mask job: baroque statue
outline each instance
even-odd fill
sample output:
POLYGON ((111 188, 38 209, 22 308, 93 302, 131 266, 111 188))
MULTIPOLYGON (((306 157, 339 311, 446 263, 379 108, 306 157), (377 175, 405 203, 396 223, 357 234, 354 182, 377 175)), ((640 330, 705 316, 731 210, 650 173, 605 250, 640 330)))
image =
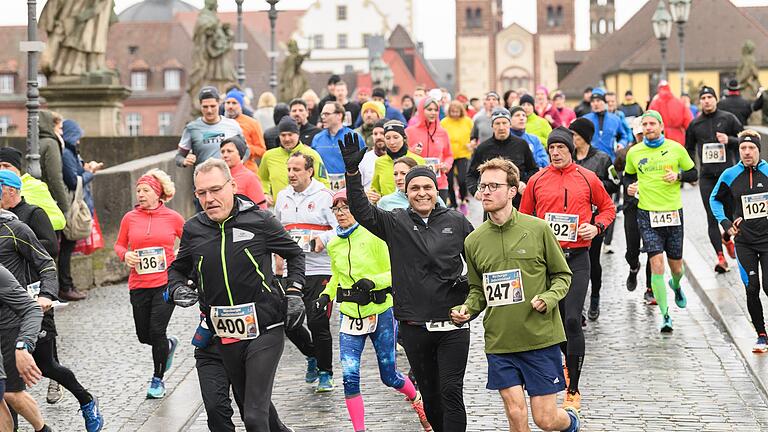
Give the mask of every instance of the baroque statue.
POLYGON ((279 100, 284 101, 288 101, 300 97, 309 87, 307 80, 301 68, 302 64, 310 55, 309 51, 305 54, 300 54, 298 46, 295 40, 288 41, 288 54, 281 64, 279 75, 279 100))
POLYGON ((759 70, 757 66, 754 54, 755 46, 751 40, 747 40, 742 47, 742 56, 737 69, 736 77, 738 81, 742 97, 749 101, 754 100, 759 91, 760 85, 758 76, 759 70))
POLYGON ((193 107, 192 112, 194 117, 199 114, 198 92, 204 86, 215 86, 220 90, 236 82, 236 72, 231 60, 231 55, 234 39, 234 34, 229 24, 220 22, 217 14, 218 0, 205 0, 205 5, 199 14, 194 27, 193 38, 194 49, 192 70, 189 77, 188 93, 193 107))
POLYGON ((47 41, 41 64, 42 70, 54 81, 75 80, 84 75, 93 73, 110 74, 106 65, 106 52, 109 26, 118 20, 114 12, 114 0, 48 0, 42 12, 39 23, 40 29, 47 34, 47 41))

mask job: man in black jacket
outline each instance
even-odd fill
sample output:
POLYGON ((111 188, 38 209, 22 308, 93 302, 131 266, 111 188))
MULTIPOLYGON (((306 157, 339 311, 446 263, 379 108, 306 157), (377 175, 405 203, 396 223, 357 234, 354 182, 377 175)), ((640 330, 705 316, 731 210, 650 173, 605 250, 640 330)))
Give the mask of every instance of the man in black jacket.
POLYGON ((456 327, 451 324, 449 312, 452 307, 463 302, 468 292, 468 285, 462 273, 463 241, 474 228, 460 212, 437 206, 437 180, 434 173, 425 166, 413 167, 406 176, 405 185, 410 207, 386 212, 370 204, 362 185, 359 165, 367 149, 359 150, 359 134, 345 134, 344 143, 339 142, 346 169, 347 194, 351 213, 360 224, 387 243, 390 254, 395 318, 399 320, 402 343, 422 394, 427 418, 435 431, 466 431, 466 413, 463 400, 463 381, 469 349, 469 326, 456 327))
POLYGON ((203 210, 185 223, 178 254, 168 271, 167 299, 182 307, 190 307, 199 301, 208 327, 218 336, 213 342, 219 351, 247 430, 261 432, 269 432, 269 414, 274 378, 284 345, 283 324, 292 329, 302 324, 305 314, 302 293, 304 282, 304 256, 302 250, 270 212, 261 210, 245 196, 236 195, 237 186, 225 163, 218 159, 209 159, 196 167, 194 175, 195 192, 203 210), (282 291, 272 272, 272 252, 281 256, 287 261, 286 293, 282 291), (195 278, 199 292, 187 281, 195 278))
POLYGON ((592 112, 591 101, 592 97, 592 93, 593 87, 586 87, 583 93, 583 98, 581 102, 574 108, 574 112, 576 113, 577 117, 581 117, 591 112, 592 112))
MULTIPOLYGON (((717 256, 717 262, 714 268, 717 273, 724 273, 729 269, 723 253, 722 243, 725 242, 727 251, 731 258, 735 258, 735 251, 733 242, 726 232, 722 237, 719 226, 714 217, 709 204, 709 198, 721 173, 739 161, 738 135, 743 129, 742 125, 734 115, 717 107, 717 94, 713 88, 704 85, 700 91, 701 114, 690 123, 686 131, 685 145, 691 159, 695 161, 697 152, 700 157, 700 164, 699 187, 702 200, 707 214, 708 234, 710 242, 717 256)), ((725 214, 729 217, 732 212, 730 204, 726 203, 725 214)))
POLYGON ((478 168, 481 164, 493 158, 500 157, 510 160, 515 164, 520 173, 520 191, 513 201, 515 206, 519 208, 520 197, 525 188, 525 184, 531 176, 539 170, 528 143, 524 140, 510 133, 511 123, 511 116, 509 111, 504 108, 497 108, 491 116, 491 125, 493 129, 493 136, 478 146, 471 159, 467 175, 467 186, 470 193, 476 196, 480 174, 478 168))
POLYGON ((749 118, 752 113, 752 104, 741 96, 738 81, 734 79, 731 79, 728 84, 726 96, 719 101, 717 105, 718 109, 734 114, 743 126, 747 124, 749 118))
MULTIPOLYGON (((290 115, 296 122, 299 126, 299 130, 300 142, 311 145, 314 136, 323 130, 308 122, 309 113, 306 102, 303 99, 297 98, 290 101, 289 105, 290 115)), ((279 124, 279 119, 275 124, 279 124)), ((278 139, 278 145, 279 143, 279 137, 278 139)))

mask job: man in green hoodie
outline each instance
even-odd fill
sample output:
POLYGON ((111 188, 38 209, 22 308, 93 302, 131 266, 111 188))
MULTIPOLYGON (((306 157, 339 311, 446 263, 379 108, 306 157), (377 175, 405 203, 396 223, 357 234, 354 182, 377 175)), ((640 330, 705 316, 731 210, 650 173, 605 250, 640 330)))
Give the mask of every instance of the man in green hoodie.
POLYGON ((490 218, 465 239, 465 251, 470 291, 463 305, 456 306, 450 315, 454 323, 459 326, 484 310, 485 350, 488 362, 488 389, 499 391, 504 403, 511 430, 529 430, 524 388, 530 397, 533 419, 537 426, 546 431, 578 431, 580 423, 578 412, 573 408, 560 409, 557 405, 556 395, 566 387, 559 344, 566 339, 557 304, 567 294, 572 275, 562 251, 552 231, 544 221, 518 212, 512 204, 519 184, 519 171, 512 162, 495 157, 478 167, 481 174, 479 186, 483 208, 490 218))

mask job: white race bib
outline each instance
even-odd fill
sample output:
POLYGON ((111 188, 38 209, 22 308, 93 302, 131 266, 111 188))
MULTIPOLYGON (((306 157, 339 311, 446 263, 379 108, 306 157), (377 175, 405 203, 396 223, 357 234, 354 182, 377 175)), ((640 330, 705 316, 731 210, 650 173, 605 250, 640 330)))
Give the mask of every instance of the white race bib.
POLYGON ((162 247, 150 247, 148 248, 139 249, 134 251, 137 255, 139 261, 135 268, 136 272, 139 274, 149 274, 165 272, 167 267, 165 249, 162 247))
POLYGON ((345 188, 345 173, 337 174, 330 174, 329 172, 328 177, 330 188, 334 193, 340 190, 345 188))
POLYGON ((444 332, 451 331, 468 328, 470 324, 465 323, 460 326, 456 326, 449 319, 448 321, 428 321, 426 324, 426 329, 430 332, 444 332))
POLYGON ((722 163, 726 161, 725 150, 725 145, 720 143, 706 143, 708 144, 703 144, 702 155, 701 154, 702 163, 722 163))
POLYGON ((488 273, 483 273, 483 285, 487 306, 491 307, 522 303, 525 299, 521 270, 517 269, 508 270, 488 273))
POLYGON ((226 338, 231 338, 244 340, 257 338, 260 334, 255 304, 252 303, 233 306, 211 306, 211 319, 216 333, 219 337, 226 338))
POLYGON ((354 318, 341 314, 340 332, 345 334, 359 336, 374 333, 377 327, 377 321, 378 315, 373 315, 362 318, 354 318))
POLYGON ((40 281, 38 281, 27 285, 26 290, 27 288, 27 292, 33 300, 37 299, 40 292, 40 281))
POLYGON ((291 229, 289 233, 291 237, 299 246, 304 252, 311 252, 310 242, 312 235, 312 230, 308 229, 301 229, 297 228, 295 229, 291 229))
POLYGON ((755 219, 768 217, 768 193, 757 193, 759 194, 744 195, 741 197, 744 220, 755 219))
POLYGON ((546 213, 545 219, 549 224, 554 233, 557 241, 574 242, 577 240, 577 231, 579 223, 579 216, 577 215, 556 213, 546 213))
POLYGON ((676 226, 680 226, 681 224, 679 213, 676 209, 675 211, 661 212, 656 212, 650 211, 649 214, 651 226, 652 228, 667 227, 676 226))
POLYGON ((435 173, 436 177, 440 177, 442 173, 440 169, 439 168, 440 162, 439 158, 429 157, 428 158, 424 158, 425 164, 427 167, 435 173))

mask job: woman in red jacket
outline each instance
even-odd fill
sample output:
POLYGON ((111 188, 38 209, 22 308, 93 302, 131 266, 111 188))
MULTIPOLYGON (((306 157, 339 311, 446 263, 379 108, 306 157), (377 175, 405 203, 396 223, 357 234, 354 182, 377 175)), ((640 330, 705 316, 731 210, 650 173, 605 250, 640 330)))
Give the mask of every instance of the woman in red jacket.
POLYGON ((151 345, 154 365, 154 374, 147 394, 147 398, 162 398, 165 394, 165 387, 163 381, 164 373, 170 368, 178 340, 175 336, 166 337, 166 331, 174 306, 163 302, 163 292, 167 284, 167 269, 175 258, 174 247, 176 238, 181 238, 185 219, 178 213, 166 207, 164 203, 170 200, 175 192, 174 184, 166 173, 158 169, 152 169, 137 180, 136 190, 137 206, 123 217, 118 236, 114 248, 119 258, 131 268, 128 283, 137 336, 141 343, 151 345))
POLYGON ((440 125, 439 112, 439 101, 428 96, 419 101, 418 112, 418 122, 406 128, 407 142, 411 151, 421 156, 425 160, 426 164, 437 176, 437 183, 440 197, 448 203, 449 187, 446 174, 452 167, 454 160, 450 144, 450 140, 447 131, 440 125))

